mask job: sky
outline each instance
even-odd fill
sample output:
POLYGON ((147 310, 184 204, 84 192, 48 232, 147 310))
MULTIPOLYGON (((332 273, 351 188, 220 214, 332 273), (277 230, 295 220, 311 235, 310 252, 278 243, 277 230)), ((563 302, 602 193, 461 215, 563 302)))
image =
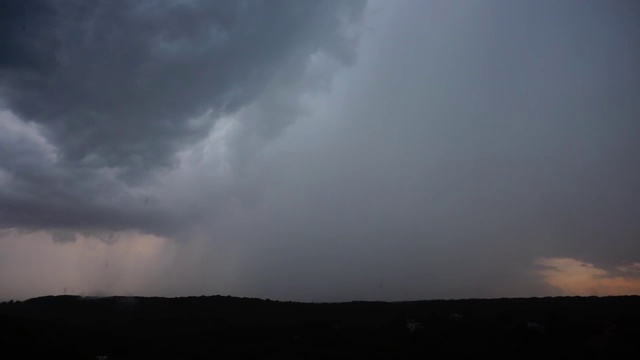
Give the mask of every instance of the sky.
POLYGON ((15 1, 0 3, 0 301, 56 294, 163 296, 228 295, 298 301, 396 300, 640 294, 640 21, 640 3, 633 1, 418 0, 226 1, 15 1))

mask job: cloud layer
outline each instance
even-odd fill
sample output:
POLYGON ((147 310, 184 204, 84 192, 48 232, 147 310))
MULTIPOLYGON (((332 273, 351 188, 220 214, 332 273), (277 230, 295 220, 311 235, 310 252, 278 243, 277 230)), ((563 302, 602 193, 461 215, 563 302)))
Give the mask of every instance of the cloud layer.
MULTIPOLYGON (((612 279, 630 277, 640 259, 640 167, 636 166, 640 150, 640 92, 640 7, 637 2, 567 1, 375 1, 291 1, 275 2, 145 2, 34 2, 9 4, 0 23, 3 31, 0 66, 0 227, 5 228, 4 249, 43 258, 57 244, 68 254, 83 254, 98 241, 100 249, 116 248, 109 263, 132 263, 122 242, 163 244, 154 256, 144 257, 149 276, 135 285, 124 280, 127 269, 97 267, 90 277, 113 293, 134 288, 160 295, 219 293, 297 300, 387 300, 548 295, 562 293, 561 286, 551 286, 534 259, 572 259, 592 266, 586 280, 610 279, 583 291, 623 291, 612 279), (55 241, 47 246, 20 247, 15 243, 29 238, 46 230, 55 241)), ((34 265, 25 260, 0 270, 14 272, 34 265)), ((58 260, 52 259, 45 277, 55 278, 58 260)))
POLYGON ((261 116, 245 126, 270 138, 289 123, 296 107, 298 94, 291 94, 303 80, 312 56, 322 54, 344 63, 353 63, 355 38, 349 27, 360 15, 366 3, 357 1, 273 1, 156 1, 140 3, 135 1, 58 2, 54 1, 4 2, 0 14, 0 54, 0 98, 5 108, 0 117, 2 157, 0 161, 3 182, 0 197, 0 226, 33 228, 70 227, 115 230, 137 228, 159 232, 149 222, 164 223, 150 207, 139 209, 126 199, 149 203, 136 189, 147 186, 149 179, 178 166, 177 152, 206 138, 220 118, 256 103, 261 104, 261 116))

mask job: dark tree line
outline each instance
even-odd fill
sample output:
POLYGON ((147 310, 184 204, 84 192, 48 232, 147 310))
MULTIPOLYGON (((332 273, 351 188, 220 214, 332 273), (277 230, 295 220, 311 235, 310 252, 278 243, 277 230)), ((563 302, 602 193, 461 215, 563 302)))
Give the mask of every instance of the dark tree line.
POLYGON ((113 297, 105 298, 90 298, 71 296, 55 296, 0 304, 0 339, 3 351, 12 358, 42 358, 93 359, 106 355, 108 359, 207 358, 330 358, 424 358, 430 356, 480 356, 532 358, 544 357, 583 358, 640 358, 640 297, 577 297, 399 302, 301 303, 218 296, 177 298, 113 297))

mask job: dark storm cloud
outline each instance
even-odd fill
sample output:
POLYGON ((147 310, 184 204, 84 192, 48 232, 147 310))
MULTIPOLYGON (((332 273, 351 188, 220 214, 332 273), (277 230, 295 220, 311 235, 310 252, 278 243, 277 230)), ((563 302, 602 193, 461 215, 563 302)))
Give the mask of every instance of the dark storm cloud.
MULTIPOLYGON (((259 99, 266 90, 277 91, 299 81, 312 54, 324 52, 346 63, 353 62, 352 38, 345 29, 364 9, 364 1, 91 1, 3 1, 0 9, 0 103, 23 121, 36 125, 29 130, 13 129, 14 134, 1 137, 0 167, 6 176, 0 199, 0 226, 57 227, 71 226, 109 228, 145 227, 149 217, 162 224, 148 207, 137 212, 127 203, 112 200, 130 195, 126 183, 141 185, 154 170, 176 165, 174 155, 176 151, 207 136, 212 125, 221 115, 233 113, 259 99), (29 137, 24 141, 16 141, 15 135, 29 137)), ((254 124, 264 133, 273 135, 289 122, 290 114, 276 112, 254 124)), ((289 100, 279 99, 281 108, 289 100)))
POLYGON ((342 22, 357 13, 362 6, 360 2, 323 1, 319 2, 203 1, 190 2, 170 1, 148 2, 127 1, 63 2, 7 2, 2 12, 2 94, 7 106, 23 118, 46 125, 65 160, 99 167, 106 166, 144 170, 155 165, 168 163, 174 150, 184 141, 203 136, 209 124, 197 124, 186 121, 212 109, 218 113, 232 112, 255 99, 276 71, 302 67, 308 56, 322 48, 347 57, 343 50, 342 22))

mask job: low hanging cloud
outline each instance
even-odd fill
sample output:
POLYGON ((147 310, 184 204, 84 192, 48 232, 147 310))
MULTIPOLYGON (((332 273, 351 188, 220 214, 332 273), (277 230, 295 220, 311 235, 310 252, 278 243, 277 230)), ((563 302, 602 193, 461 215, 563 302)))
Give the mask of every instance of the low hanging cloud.
MULTIPOLYGON (((353 46, 357 36, 352 27, 358 20, 365 6, 365 1, 154 1, 150 2, 122 1, 63 2, 39 0, 26 2, 2 2, 0 14, 0 116, 0 228, 14 228, 99 231, 138 229, 167 235, 181 219, 151 201, 150 189, 165 174, 180 165, 177 152, 206 140, 218 120, 259 106, 259 117, 245 115, 243 121, 244 132, 268 141, 290 123, 298 110, 297 103, 300 94, 314 87, 306 73, 313 56, 320 54, 340 64, 353 64, 355 57, 353 46)), ((73 239, 58 232, 55 239, 73 239)))

